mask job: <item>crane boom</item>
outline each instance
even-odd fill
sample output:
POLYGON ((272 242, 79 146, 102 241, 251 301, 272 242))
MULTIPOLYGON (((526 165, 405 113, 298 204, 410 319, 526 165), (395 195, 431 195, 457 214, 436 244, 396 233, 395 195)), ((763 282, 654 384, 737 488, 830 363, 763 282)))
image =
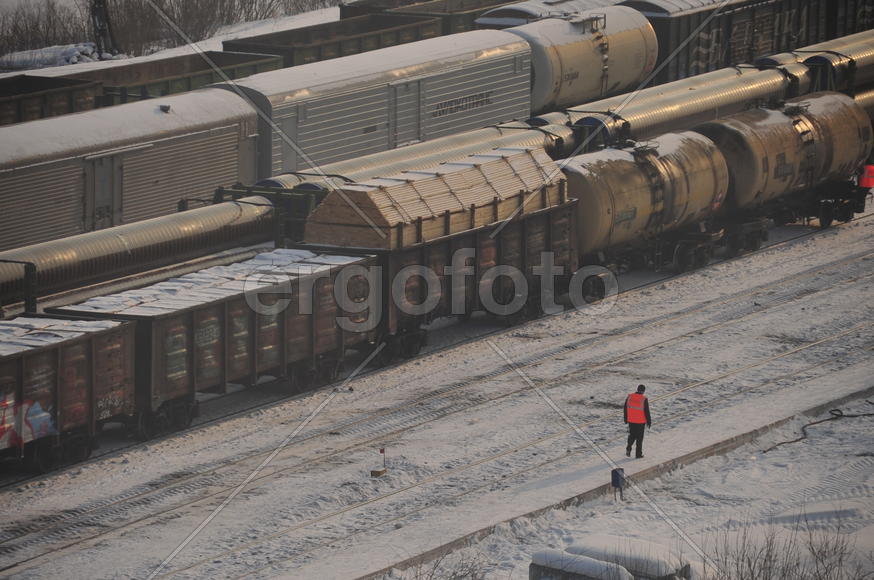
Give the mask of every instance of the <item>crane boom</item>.
POLYGON ((113 34, 106 0, 91 0, 90 12, 92 27, 98 54, 102 56, 105 52, 114 55, 121 53, 120 48, 116 42, 113 34))

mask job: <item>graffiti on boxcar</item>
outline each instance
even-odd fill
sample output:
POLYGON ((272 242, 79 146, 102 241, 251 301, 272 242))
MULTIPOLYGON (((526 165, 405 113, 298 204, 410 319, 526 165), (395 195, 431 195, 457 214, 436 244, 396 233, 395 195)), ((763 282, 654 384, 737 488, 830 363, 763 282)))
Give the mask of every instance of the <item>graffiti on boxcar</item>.
POLYGON ((44 409, 40 403, 29 400, 18 406, 13 395, 7 395, 0 403, 0 450, 18 446, 48 436, 58 434, 53 418, 52 409, 44 409))

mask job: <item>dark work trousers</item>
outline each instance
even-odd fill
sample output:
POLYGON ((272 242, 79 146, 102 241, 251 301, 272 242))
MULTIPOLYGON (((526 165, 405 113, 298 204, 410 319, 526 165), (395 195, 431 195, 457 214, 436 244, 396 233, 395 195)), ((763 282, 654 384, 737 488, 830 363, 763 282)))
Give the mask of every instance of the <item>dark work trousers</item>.
POLYGON ((642 457, 643 453, 643 444, 644 432, 646 427, 646 423, 629 423, 629 434, 627 446, 627 452, 631 450, 633 445, 636 443, 636 457, 642 457))

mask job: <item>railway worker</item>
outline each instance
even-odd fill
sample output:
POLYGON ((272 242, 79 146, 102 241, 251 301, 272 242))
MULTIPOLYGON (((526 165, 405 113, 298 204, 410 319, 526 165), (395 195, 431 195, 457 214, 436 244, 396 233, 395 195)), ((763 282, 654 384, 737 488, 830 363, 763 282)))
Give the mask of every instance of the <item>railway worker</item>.
POLYGON ((629 427, 629 435, 626 450, 626 456, 630 457, 633 444, 636 444, 636 458, 642 458, 643 454, 642 450, 645 426, 651 428, 651 418, 648 400, 644 393, 646 389, 645 385, 641 384, 637 388, 636 392, 628 395, 624 405, 624 421, 629 427))

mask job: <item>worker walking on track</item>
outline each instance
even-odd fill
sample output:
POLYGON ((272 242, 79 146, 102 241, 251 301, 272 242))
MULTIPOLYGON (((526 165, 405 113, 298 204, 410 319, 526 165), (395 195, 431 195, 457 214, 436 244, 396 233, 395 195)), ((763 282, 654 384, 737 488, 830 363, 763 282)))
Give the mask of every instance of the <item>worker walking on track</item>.
POLYGON ((636 458, 643 458, 643 442, 645 426, 651 427, 651 418, 648 400, 644 393, 647 388, 642 384, 637 387, 637 391, 628 395, 625 402, 624 409, 624 421, 629 427, 629 435, 626 450, 626 456, 630 457, 632 447, 636 442, 636 458))

